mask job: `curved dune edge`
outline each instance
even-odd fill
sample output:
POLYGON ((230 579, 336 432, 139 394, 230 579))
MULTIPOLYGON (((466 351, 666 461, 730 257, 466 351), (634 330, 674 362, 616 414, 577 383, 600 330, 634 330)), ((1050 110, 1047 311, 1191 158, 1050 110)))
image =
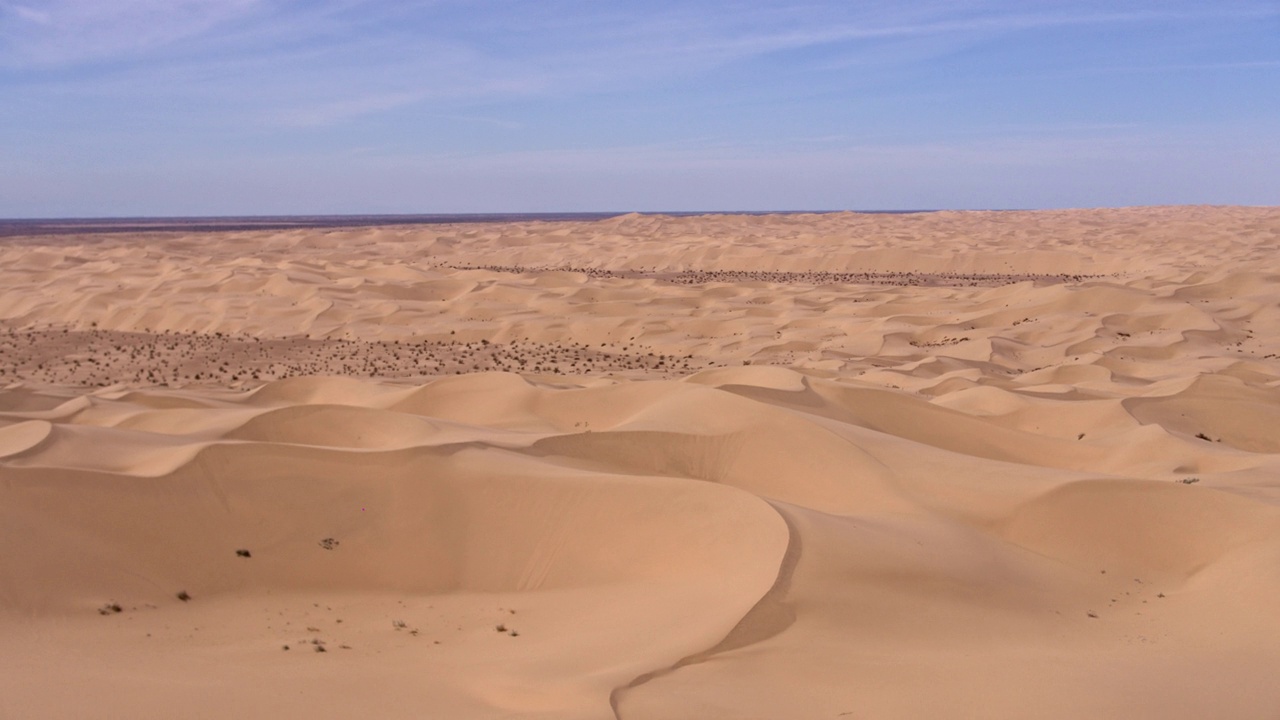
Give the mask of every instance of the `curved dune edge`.
POLYGON ((1279 713, 1280 626, 1273 608, 1280 580, 1280 273, 1272 271, 1280 214, 1276 208, 1134 208, 1098 211, 680 218, 634 215, 597 223, 541 223, 15 239, 0 242, 0 666, 0 716, 129 718, 203 713, 218 717, 552 718, 933 717, 1153 718, 1272 717, 1279 713))
MULTIPOLYGON (((228 712, 256 712, 216 694, 211 678, 251 689, 270 678, 308 693, 300 708, 345 707, 339 684, 318 687, 281 645, 313 653, 312 639, 341 654, 348 672, 370 681, 389 658, 432 679, 385 692, 416 712, 579 717, 672 717, 694 702, 715 717, 804 705, 797 693, 832 669, 888 684, 889 695, 858 681, 823 695, 828 710, 858 697, 893 717, 929 712, 958 697, 960 684, 916 685, 940 659, 985 648, 992 633, 1003 639, 990 670, 959 673, 978 688, 1009 672, 1025 672, 1038 693, 1058 697, 1065 717, 1081 712, 1088 662, 1133 674, 1142 655, 1109 647, 1139 636, 1188 659, 1225 647, 1267 661, 1280 631, 1268 623, 1221 620, 1247 612, 1280 586, 1280 574, 1253 572, 1249 592, 1205 580, 1280 555, 1280 502, 1256 481, 1280 467, 1272 454, 1189 437, 1126 414, 1120 401, 1080 406, 1101 437, 1087 441, 1035 432, 1036 409, 1073 401, 1002 398, 988 405, 942 407, 919 397, 777 369, 740 368, 673 381, 553 388, 508 375, 451 377, 419 386, 319 379, 215 397, 174 390, 89 395, 83 404, 25 399, 27 410, 5 410, 6 429, 24 438, 0 466, 0 541, 9 549, 0 563, 0 628, 14 653, 43 637, 20 630, 54 621, 85 637, 64 634, 86 663, 106 662, 105 647, 140 642, 133 629, 151 632, 152 650, 121 660, 78 695, 42 707, 72 713, 80 702, 122 692, 121 713, 176 706, 181 698, 142 680, 150 660, 187 658, 199 676, 177 672, 198 699, 228 712), (1179 481, 1174 462, 1227 468, 1193 486, 1179 481), (1158 464, 1133 442, 1146 432, 1163 448, 1158 464), (874 659, 887 653, 904 672, 889 679, 874 659), (52 422, 21 418, 49 414, 46 406, 79 408, 52 422)), ((1167 696, 1226 699, 1200 682, 1173 689, 1152 679, 1139 681, 1145 699, 1182 718, 1167 696)), ((13 693, 51 669, 38 663, 6 680, 13 693)), ((1204 392, 1194 383, 1152 398, 1156 407, 1204 392)), ((1026 711, 1040 694, 1002 698, 1007 714, 1026 711)), ((1233 667, 1245 684, 1263 682, 1252 667, 1233 667)))
POLYGON ((8 425, 0 426, 0 458, 6 458, 15 456, 37 447, 47 439, 52 431, 52 424, 42 420, 28 420, 8 425))
MULTIPOLYGON (((27 447, 3 466, 0 543, 14 551, 0 560, 0 629, 12 636, 11 617, 79 624, 88 632, 125 630, 114 615, 165 640, 160 657, 248 654, 246 672, 263 652, 284 646, 363 650, 368 671, 382 652, 406 653, 405 638, 420 636, 437 657, 405 657, 440 675, 431 685, 474 711, 540 708, 560 716, 593 716, 592 707, 608 707, 609 690, 656 666, 671 664, 726 635, 773 584, 788 543, 786 525, 767 504, 727 483, 578 468, 520 453, 573 410, 545 400, 546 419, 531 429, 461 423, 378 408, 386 387, 341 383, 352 406, 333 403, 333 393, 306 390, 300 402, 257 392, 201 409, 138 392, 113 400, 99 397, 62 425, 33 420, 11 425, 27 447), (245 620, 257 603, 271 605, 282 618, 311 615, 301 639, 272 620, 245 620), (321 598, 325 606, 377 606, 378 623, 359 610, 336 625, 301 598, 321 598), (506 678, 495 685, 449 667, 485 663, 506 678), (182 614, 214 638, 208 646, 191 634, 169 637, 182 614), (458 641, 424 605, 463 615, 458 641), (412 605, 424 627, 393 627, 412 605), (43 444, 24 437, 32 427, 45 430, 43 444), (564 643, 578 632, 595 638, 589 643, 564 643), (555 671, 547 676, 545 654, 556 656, 555 671), (493 605, 520 612, 494 617, 493 605), (515 631, 515 637, 493 632, 498 625, 515 631), (492 638, 510 639, 505 654, 492 638)), ((134 678, 146 667, 125 660, 100 677, 126 699, 110 702, 124 715, 178 700, 134 678)), ((529 385, 500 379, 470 385, 471 403, 529 385)), ((426 396, 450 397, 458 380, 394 396, 413 399, 420 413, 426 396)), ((606 390, 541 392, 590 409, 606 390)), ((51 700, 46 709, 57 713, 109 690, 90 682, 79 699, 51 700)), ((211 676, 252 688, 265 681, 232 669, 210 669, 211 676)), ((237 709, 235 703, 209 696, 213 708, 237 709)), ((201 697, 203 681, 179 672, 201 697)))
POLYGON ((801 554, 800 537, 786 513, 774 505, 779 515, 788 526, 787 550, 780 563, 774 582, 769 588, 724 638, 710 648, 686 656, 670 666, 649 671, 614 689, 609 696, 610 705, 616 719, 622 717, 621 707, 628 694, 657 679, 675 672, 685 667, 705 662, 720 654, 762 642, 785 631, 795 620, 795 612, 786 602, 796 564, 801 554))

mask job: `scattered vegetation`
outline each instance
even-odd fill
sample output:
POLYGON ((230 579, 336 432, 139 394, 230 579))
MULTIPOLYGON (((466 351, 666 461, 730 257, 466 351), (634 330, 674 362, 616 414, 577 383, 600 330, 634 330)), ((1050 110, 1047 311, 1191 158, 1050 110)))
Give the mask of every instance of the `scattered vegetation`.
POLYGON ((461 342, 455 338, 413 341, 382 341, 328 338, 261 338, 244 334, 173 332, 137 332, 46 328, 0 333, 0 375, 6 379, 29 380, 85 387, 99 387, 119 383, 141 386, 223 385, 260 384, 285 378, 322 374, 339 374, 354 377, 394 378, 448 375, 487 371, 573 375, 627 372, 678 374, 716 363, 685 355, 654 353, 650 347, 633 341, 601 343, 599 349, 581 342, 539 342, 524 337, 500 343, 484 339, 461 342))

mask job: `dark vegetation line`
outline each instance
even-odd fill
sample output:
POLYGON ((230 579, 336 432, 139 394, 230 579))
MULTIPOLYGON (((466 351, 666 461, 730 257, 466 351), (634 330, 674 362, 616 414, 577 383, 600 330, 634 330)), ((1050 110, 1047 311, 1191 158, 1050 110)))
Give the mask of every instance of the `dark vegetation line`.
POLYGON ((505 342, 475 341, 373 341, 302 337, 264 338, 228 333, 129 332, 105 330, 48 329, 0 332, 0 386, 16 381, 87 387, 127 384, 132 386, 201 385, 256 385, 284 378, 319 375, 377 378, 405 378, 497 371, 553 375, 589 375, 639 373, 654 377, 684 375, 714 364, 692 356, 655 353, 637 342, 606 342, 593 345, 574 342, 542 343, 524 339, 505 342))
POLYGON ((746 270, 695 270, 673 271, 641 270, 613 270, 589 267, 568 266, 452 265, 441 266, 457 270, 481 270, 505 273, 553 272, 558 271, 581 273, 596 278, 657 279, 679 284, 698 285, 713 282, 763 282, 797 284, 856 284, 914 286, 998 286, 1030 281, 1057 283, 1081 282, 1109 276, 1098 274, 1078 274, 913 272, 750 271, 746 270))

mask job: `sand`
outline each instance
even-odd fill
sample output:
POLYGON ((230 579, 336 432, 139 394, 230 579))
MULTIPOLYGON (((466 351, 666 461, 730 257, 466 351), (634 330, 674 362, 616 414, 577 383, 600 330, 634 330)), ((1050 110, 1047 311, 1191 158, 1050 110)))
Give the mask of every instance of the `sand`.
POLYGON ((0 718, 422 718, 1277 718, 1280 710, 1280 341, 1280 208, 1174 207, 1103 210, 676 217, 631 215, 600 221, 43 235, 0 238, 0 718))

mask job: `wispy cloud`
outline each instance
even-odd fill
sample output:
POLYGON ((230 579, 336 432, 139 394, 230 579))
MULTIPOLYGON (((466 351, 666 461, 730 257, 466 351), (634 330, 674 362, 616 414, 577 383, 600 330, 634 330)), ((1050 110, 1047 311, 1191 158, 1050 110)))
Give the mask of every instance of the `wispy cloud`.
MULTIPOLYGON (((911 0, 647 0, 642 3, 550 0, 0 0, 0 137, 0 153, 24 159, 24 168, 63 167, 72 175, 88 163, 134 168, 180 156, 187 167, 222 159, 254 167, 264 153, 280 149, 358 163, 380 162, 378 153, 477 176, 528 173, 535 164, 601 177, 614 165, 659 177, 665 167, 760 176, 762 185, 787 185, 787 172, 855 166, 928 168, 928 153, 985 168, 1001 156, 1067 163, 1058 150, 1098 162, 1126 146, 1107 137, 1148 136, 1188 118, 1264 129, 1280 110, 1266 75, 1276 69, 1274 33, 1280 14, 1276 0, 911 0), (1212 106, 1195 105, 1188 84, 1198 82, 1216 98, 1212 106), (1143 73, 1170 77, 1146 83, 1143 73)), ((1259 129, 1256 142, 1280 139, 1259 129)))
POLYGON ((8 3, 1 18, 11 15, 17 19, 11 22, 0 18, 0 35, 4 41, 0 62, 11 67, 52 67, 97 60, 117 59, 165 47, 206 34, 230 23, 247 18, 263 9, 266 0, 81 0, 34 0, 26 4, 8 3))
POLYGON ((415 92, 396 92, 387 94, 358 96, 307 107, 289 109, 279 114, 274 118, 277 123, 287 126, 302 127, 327 125, 412 104, 423 99, 424 94, 415 92))
MULTIPOLYGON (((1156 11, 1141 3, 1112 3, 1099 10, 1088 4, 1047 2, 1029 6, 987 2, 847 3, 792 6, 725 2, 658 4, 619 9, 588 2, 537 4, 500 0, 474 5, 463 3, 383 3, 361 0, 30 0, 0 5, 0 65, 15 69, 55 68, 154 57, 162 63, 198 64, 215 78, 222 67, 255 62, 271 67, 282 52, 309 51, 313 60, 308 67, 294 68, 293 80, 321 79, 335 70, 349 74, 356 69, 371 78, 427 64, 436 72, 401 79, 396 92, 427 91, 449 80, 440 68, 493 89, 528 86, 528 76, 540 75, 545 92, 595 90, 615 82, 683 74, 781 52, 842 45, 860 53, 845 62, 860 62, 882 42, 935 37, 948 49, 956 42, 977 41, 1004 34, 1071 25, 1122 24, 1278 13, 1275 7, 1233 3, 1209 6, 1173 2, 1156 11), (466 65, 413 62, 430 57, 442 44, 468 56, 466 65), (504 84, 495 72, 522 76, 504 84)), ((126 72, 146 74, 151 69, 131 66, 126 72)))
POLYGON ((1151 65, 1119 66, 1111 66, 1089 69, 1093 73, 1105 74, 1116 73, 1135 73, 1133 74, 1208 71, 1242 71, 1265 70, 1276 68, 1280 68, 1280 60, 1266 60, 1264 61, 1184 63, 1151 65))
POLYGON ((40 25, 46 25, 50 23, 52 19, 49 13, 30 7, 14 3, 0 6, 0 11, 7 13, 11 13, 22 20, 40 25))

